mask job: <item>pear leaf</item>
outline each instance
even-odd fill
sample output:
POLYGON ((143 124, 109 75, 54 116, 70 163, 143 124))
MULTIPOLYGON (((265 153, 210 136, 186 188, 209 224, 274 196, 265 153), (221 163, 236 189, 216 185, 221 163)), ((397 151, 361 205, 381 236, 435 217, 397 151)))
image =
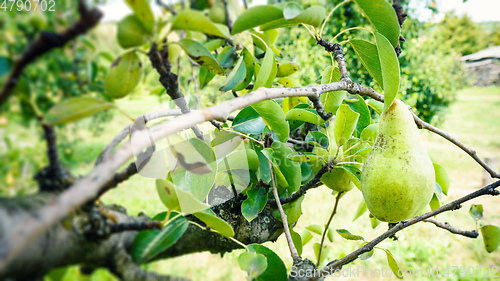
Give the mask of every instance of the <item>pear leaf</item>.
POLYGON ((224 75, 224 71, 217 61, 204 45, 198 42, 191 39, 185 38, 176 43, 182 47, 182 48, 190 58, 194 60, 197 64, 206 69, 210 72, 217 75, 224 75))
POLYGON ((485 225, 481 227, 481 234, 482 234, 485 247, 485 248, 489 254, 490 253, 496 250, 500 244, 500 229, 498 226, 492 225, 485 225))
POLYGON ((381 34, 375 31, 375 37, 376 39, 383 79, 384 99, 384 112, 388 109, 394 100, 399 89, 400 77, 400 73, 399 62, 397 56, 393 47, 388 40, 388 39, 381 34))
POLYGON ((48 124, 54 125, 74 122, 102 111, 111 108, 115 108, 115 105, 112 103, 90 97, 73 97, 65 100, 52 107, 45 116, 44 119, 48 124))
POLYGON ((404 279, 403 278, 399 273, 401 272, 399 267, 391 252, 388 250, 384 249, 384 250, 386 253, 389 266, 391 269, 391 270, 396 277, 400 279, 404 279))
POLYGON ((336 115, 334 123, 334 130, 335 140, 338 147, 339 147, 346 143, 353 133, 356 127, 357 122, 360 114, 355 112, 346 104, 342 104, 339 108, 336 115))
POLYGON ((483 206, 480 204, 477 205, 473 204, 472 204, 469 210, 469 213, 473 219, 477 221, 483 218, 483 206))
POLYGON ((375 29, 389 40, 394 50, 398 44, 400 32, 400 28, 396 13, 393 7, 385 0, 354 0, 358 5, 366 16, 372 25, 375 29))
POLYGON ((435 179, 436 183, 438 183, 441 188, 443 193, 447 196, 448 192, 450 184, 450 180, 448 175, 445 169, 440 165, 436 163, 433 163, 434 168, 435 172, 435 179))
POLYGON ((197 31, 203 33, 223 38, 229 38, 230 36, 227 29, 224 29, 214 23, 200 11, 192 10, 183 10, 177 14, 172 24, 172 30, 177 30, 177 29, 197 31))
POLYGON ((267 267, 267 260, 265 255, 254 252, 244 252, 238 257, 238 262, 241 269, 245 270, 248 274, 250 280, 257 277, 265 271, 267 267))
POLYGON ((248 9, 239 16, 236 20, 233 25, 232 34, 236 34, 241 32, 264 24, 278 19, 283 18, 283 11, 280 9, 272 5, 258 5, 260 6, 255 6, 248 9))
POLYGON ((336 231, 339 235, 345 239, 350 240, 364 240, 364 238, 362 236, 351 234, 348 230, 344 229, 337 229, 336 231))

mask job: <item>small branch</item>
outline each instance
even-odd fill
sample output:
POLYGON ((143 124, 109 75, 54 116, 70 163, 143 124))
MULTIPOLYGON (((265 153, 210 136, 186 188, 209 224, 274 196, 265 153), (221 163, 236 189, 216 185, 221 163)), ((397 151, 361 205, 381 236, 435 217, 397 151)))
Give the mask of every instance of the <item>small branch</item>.
POLYGON ((119 223, 110 225, 111 231, 111 233, 115 233, 127 231, 138 231, 147 230, 160 229, 161 231, 162 226, 160 221, 149 221, 145 222, 141 222, 119 223))
MULTIPOLYGON (((401 30, 403 24, 407 17, 407 15, 404 10, 400 2, 400 0, 393 0, 393 5, 392 5, 396 13, 400 27, 400 31, 401 30)), ((395 51, 398 57, 401 53, 401 51, 400 42, 404 42, 406 41, 400 32, 400 34, 398 44, 395 49, 395 51)))
MULTIPOLYGON (((106 146, 100 154, 96 160, 95 165, 96 165, 104 161, 111 153, 130 133, 130 129, 133 123, 131 123, 119 132, 106 146)), ((150 121, 166 117, 173 116, 178 116, 183 114, 179 109, 168 109, 146 114, 135 119, 143 119, 146 123, 150 121)))
POLYGON ((247 0, 243 0, 243 3, 246 11, 248 8, 248 4, 247 0))
POLYGON ((328 113, 326 113, 322 104, 319 98, 317 97, 309 97, 318 114, 322 119, 327 120, 333 116, 333 114, 332 112, 328 113))
MULTIPOLYGON (((273 194, 282 220, 284 232, 292 258, 294 262, 301 259, 294 245, 290 232, 287 220, 287 217, 280 202, 279 201, 279 197, 277 189, 275 176, 272 163, 268 159, 268 163, 271 175, 272 189, 273 194)), ((269 133, 268 135, 267 133, 265 143, 266 143, 265 147, 270 147, 270 140, 272 143, 272 140, 269 133)))
POLYGON ((42 127, 44 131, 47 144, 47 153, 49 161, 49 166, 53 169, 59 169, 62 167, 61 166, 57 149, 56 135, 53 127, 47 124, 42 124, 42 127))
POLYGON ((337 195, 334 207, 332 212, 328 220, 322 235, 322 237, 318 254, 318 258, 317 262, 316 267, 319 267, 320 261, 321 260, 322 248, 323 247, 325 238, 331 222, 333 218, 337 211, 337 206, 338 208, 339 201, 343 193, 344 192, 339 192, 337 195))
MULTIPOLYGON (((322 277, 328 274, 357 259, 362 254, 370 251, 381 242, 390 237, 394 236, 399 231, 417 223, 423 221, 436 215, 447 211, 458 210, 461 206, 461 204, 472 199, 485 195, 491 195, 496 196, 500 194, 500 192, 496 189, 500 184, 500 180, 494 183, 484 187, 461 198, 440 207, 423 215, 415 217, 409 220, 399 222, 387 231, 355 251, 347 255, 343 258, 332 262, 327 266, 322 269, 318 277, 322 277)), ((314 278, 310 280, 318 280, 314 278)))
POLYGON ((168 5, 161 0, 156 0, 156 4, 161 7, 163 8, 169 12, 174 16, 177 14, 173 8, 168 5))
POLYGON ((433 218, 428 218, 423 221, 431 223, 452 233, 462 235, 466 237, 473 238, 477 238, 479 234, 476 230, 468 231, 461 230, 457 228, 452 226, 447 222, 440 222, 433 218))
POLYGON ((341 76, 341 79, 348 79, 350 80, 347 70, 346 65, 344 54, 341 45, 337 43, 332 44, 331 42, 328 42, 321 38, 317 41, 317 44, 325 48, 326 51, 334 54, 334 57, 338 64, 341 76))
POLYGON ((30 43, 19 57, 15 61, 12 70, 0 92, 0 106, 5 102, 17 84, 20 77, 25 67, 42 55, 55 48, 63 47, 68 42, 80 35, 85 33, 96 25, 102 16, 102 13, 97 9, 88 10, 83 0, 79 0, 79 6, 80 18, 74 23, 61 33, 49 32, 41 32, 35 40, 30 43))
POLYGON ((222 2, 224 6, 226 18, 226 25, 228 28, 230 33, 232 31, 233 25, 233 24, 230 17, 229 9, 228 5, 227 0, 222 0, 222 2))
POLYGON ((477 156, 476 151, 468 147, 458 140, 450 135, 450 134, 427 123, 422 120, 411 111, 412 114, 418 127, 421 129, 425 129, 434 133, 440 136, 454 144, 468 154, 491 175, 492 178, 500 178, 500 174, 488 165, 484 160, 477 156))
MULTIPOLYGON (((292 202, 296 200, 303 195, 310 189, 315 188, 321 185, 321 180, 320 180, 323 174, 329 171, 334 167, 333 163, 329 162, 328 162, 319 169, 321 170, 318 171, 313 179, 304 185, 299 188, 299 190, 287 197, 280 199, 280 203, 282 204, 286 204, 292 202)), ((275 207, 277 202, 275 199, 269 199, 267 203, 272 207, 275 207)))
POLYGON ((99 191, 97 196, 94 200, 98 198, 107 191, 117 186, 118 184, 127 180, 132 176, 138 173, 138 171, 135 162, 131 162, 128 167, 122 171, 118 173, 114 174, 113 178, 106 183, 99 191))
MULTIPOLYGON (((176 74, 170 72, 170 63, 168 59, 168 46, 165 46, 162 54, 158 51, 156 43, 153 43, 149 52, 148 55, 152 65, 157 71, 160 75, 160 82, 165 88, 167 93, 178 107, 180 108, 183 114, 188 113, 191 111, 187 103, 183 94, 179 89, 178 78, 176 74)), ((192 130, 198 138, 203 140, 203 134, 199 128, 195 125, 196 126, 191 127, 192 130)))

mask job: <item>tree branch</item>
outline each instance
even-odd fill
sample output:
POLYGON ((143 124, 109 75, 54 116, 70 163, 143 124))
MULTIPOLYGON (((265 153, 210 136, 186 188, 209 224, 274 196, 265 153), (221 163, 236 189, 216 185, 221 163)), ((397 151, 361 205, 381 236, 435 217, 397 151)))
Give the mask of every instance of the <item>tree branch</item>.
POLYGON ((466 237, 473 238, 477 238, 479 234, 476 230, 468 231, 464 231, 452 226, 447 222, 440 222, 433 218, 428 218, 423 221, 431 223, 452 233, 462 235, 466 237))
MULTIPOLYGON (((387 231, 355 251, 347 255, 342 259, 331 262, 321 270, 319 277, 325 276, 331 272, 335 272, 335 270, 339 269, 344 265, 356 260, 361 254, 371 251, 376 245, 395 234, 401 230, 439 214, 448 211, 456 210, 460 208, 462 203, 484 195, 491 195, 495 196, 500 194, 500 193, 496 188, 500 185, 500 181, 493 183, 454 201, 440 207, 423 215, 415 217, 409 220, 399 222, 387 231)), ((313 278, 310 280, 318 280, 313 278)))
POLYGON ((0 108, 7 99, 17 84, 18 80, 22 73, 25 67, 42 55, 55 48, 61 47, 81 34, 85 33, 96 25, 102 16, 102 13, 96 8, 89 10, 85 4, 85 1, 80 0, 79 5, 80 19, 78 20, 61 33, 49 32, 41 32, 35 40, 30 43, 19 57, 15 61, 12 70, 7 79, 5 84, 0 92, 0 108))

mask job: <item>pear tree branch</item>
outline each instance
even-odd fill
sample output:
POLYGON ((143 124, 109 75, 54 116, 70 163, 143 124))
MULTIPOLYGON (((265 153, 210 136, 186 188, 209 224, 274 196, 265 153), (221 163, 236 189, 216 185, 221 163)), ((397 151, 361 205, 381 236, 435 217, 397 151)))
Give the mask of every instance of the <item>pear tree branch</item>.
POLYGON ((423 215, 412 218, 412 219, 399 222, 387 231, 353 252, 338 260, 333 261, 323 268, 316 278, 312 278, 309 280, 318 280, 318 278, 325 276, 347 264, 357 259, 362 254, 370 251, 377 245, 384 240, 393 236, 398 232, 417 223, 428 219, 441 213, 460 209, 463 203, 478 197, 485 195, 498 196, 500 193, 496 188, 500 185, 500 181, 497 181, 480 189, 454 201, 440 207, 423 215))
POLYGON ((442 222, 437 220, 433 218, 428 218, 423 221, 428 222, 433 224, 440 228, 447 230, 452 233, 462 235, 466 237, 473 238, 477 238, 479 234, 476 230, 469 231, 465 231, 452 226, 447 222, 442 222))

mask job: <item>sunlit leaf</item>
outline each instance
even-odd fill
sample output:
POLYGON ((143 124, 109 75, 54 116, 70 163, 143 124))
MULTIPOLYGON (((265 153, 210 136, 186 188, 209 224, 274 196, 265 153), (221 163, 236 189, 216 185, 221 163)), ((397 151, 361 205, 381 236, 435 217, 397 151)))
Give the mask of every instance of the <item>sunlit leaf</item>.
POLYGON ((173 21, 172 26, 172 30, 178 30, 176 29, 197 31, 199 32, 224 38, 229 38, 230 36, 226 31, 215 24, 207 17, 203 13, 199 11, 193 10, 184 10, 179 12, 173 21))
POLYGON ((355 0, 372 25, 374 26, 377 31, 389 39, 393 49, 398 45, 400 30, 399 23, 394 8, 385 0, 355 0))
POLYGON ((435 172, 435 179, 436 183, 438 183, 441 188, 443 193, 447 196, 448 192, 450 184, 450 180, 445 168, 440 165, 436 163, 433 163, 434 168, 435 172))
POLYGON ((485 247, 485 248, 489 254, 490 253, 496 250, 500 244, 500 229, 498 226, 492 225, 485 225, 481 227, 481 234, 482 234, 485 247))
POLYGON ((300 153, 296 153, 289 155, 288 156, 289 159, 296 162, 315 162, 319 160, 320 158, 320 156, 310 152, 306 152, 302 153, 302 152, 299 154, 300 153))
POLYGON ((357 122, 360 114, 355 112, 346 104, 342 104, 338 109, 334 123, 334 130, 335 140, 338 147, 339 147, 346 143, 347 141, 352 135, 356 127, 357 122))
POLYGON ((246 74, 246 68, 243 62, 244 58, 245 57, 240 57, 237 62, 236 64, 227 77, 227 78, 223 85, 220 89, 222 91, 228 91, 233 89, 242 83, 245 78, 246 74))
POLYGON ((294 109, 289 110, 286 115, 286 120, 297 120, 307 122, 312 124, 319 125, 323 124, 325 121, 314 111, 316 110, 311 110, 298 108, 294 108, 294 109))
POLYGON ((129 51, 116 59, 111 66, 105 78, 105 88, 106 92, 111 98, 116 99, 122 98, 128 95, 139 83, 142 73, 142 63, 135 51, 129 51))
POLYGON ((319 226, 321 225, 315 224, 313 224, 306 227, 306 229, 310 231, 319 235, 322 235, 323 227, 319 226))
POLYGON ((366 141, 373 142, 375 141, 378 133, 378 123, 374 124, 372 124, 368 126, 362 131, 361 135, 361 139, 366 141))
POLYGON ((261 274, 266 270, 267 266, 267 260, 265 255, 252 252, 244 252, 239 256, 238 261, 240 268, 247 272, 250 279, 251 280, 261 274))
POLYGON ((344 229, 338 229, 336 230, 339 235, 345 239, 350 240, 364 240, 364 238, 362 236, 351 234, 348 230, 344 229))
POLYGON ((223 50, 218 54, 217 58, 217 62, 218 60, 220 66, 224 69, 226 69, 234 66, 234 64, 237 60, 238 58, 236 52, 235 54, 236 48, 232 46, 227 46, 223 48, 223 50))
POLYGON ((74 122, 102 111, 111 108, 115 108, 115 104, 94 98, 88 97, 76 97, 67 99, 59 103, 50 109, 48 113, 45 115, 44 120, 49 124, 54 125, 74 122))
POLYGON ((349 42, 353 48, 355 52, 360 59, 363 65, 368 71, 369 73, 382 88, 384 87, 383 80, 382 71, 378 51, 376 45, 368 41, 360 39, 350 39, 349 42))
POLYGON ((262 118, 259 114, 254 108, 250 107, 246 107, 238 113, 232 123, 232 128, 237 131, 245 133, 254 134, 260 134, 263 130, 266 125, 262 118))
POLYGON ((354 185, 360 189, 361 187, 360 181, 361 179, 361 172, 356 166, 352 165, 341 165, 340 167, 344 169, 346 171, 354 185))
POLYGON ((367 101, 367 105, 372 108, 375 112, 379 114, 379 115, 382 114, 384 108, 384 104, 383 103, 376 100, 370 99, 367 101))
POLYGON ((473 204, 472 204, 469 210, 469 213, 474 220, 479 220, 483 218, 483 206, 480 204, 477 205, 473 204))
POLYGON ((211 209, 207 209, 200 212, 193 213, 193 215, 205 223, 206 225, 215 230, 225 237, 233 237, 235 233, 231 226, 225 221, 217 216, 216 215, 211 209))
POLYGON ((150 6, 149 1, 145 0, 124 0, 127 4, 137 16, 141 21, 143 25, 149 33, 153 30, 153 29, 155 22, 154 16, 150 6))
POLYGON ((367 206, 365 201, 363 200, 365 199, 361 199, 360 204, 358 206, 357 210, 353 219, 354 222, 356 220, 367 211, 367 206))
POLYGON ((254 59, 252 55, 248 50, 248 49, 244 48, 242 52, 242 56, 244 57, 244 62, 246 70, 246 72, 244 80, 238 86, 233 89, 235 91, 239 91, 244 89, 251 83, 253 75, 254 75, 254 59))
POLYGON ((302 239, 300 235, 292 229, 290 229, 290 233, 292 238, 293 243, 299 255, 299 257, 302 253, 303 247, 302 243, 302 239))
POLYGON ((387 39, 381 33, 376 32, 375 35, 382 73, 383 80, 384 96, 384 110, 388 109, 394 100, 399 90, 400 76, 399 62, 397 56, 393 47, 387 39))
POLYGON ((194 40, 185 38, 176 43, 179 44, 189 57, 195 61, 198 64, 206 69, 210 72, 217 75, 224 75, 224 71, 212 54, 208 51, 204 45, 194 40))
POLYGON ((290 133, 288 123, 285 119, 285 115, 279 105, 275 101, 271 100, 266 100, 253 104, 252 107, 262 118, 270 128, 273 131, 277 134, 281 142, 286 142, 288 139, 290 133))
POLYGON ((353 111, 359 113, 359 117, 358 121, 356 125, 356 136, 359 137, 364 129, 371 124, 371 117, 369 109, 364 100, 361 96, 357 95, 356 94, 357 100, 346 99, 344 100, 346 104, 348 104, 353 111))
POLYGON ((248 9, 239 16, 236 20, 233 25, 232 34, 236 34, 241 32, 264 24, 281 18, 284 16, 282 10, 272 5, 261 5, 259 6, 255 6, 248 9))
POLYGON ((400 275, 400 268, 397 263, 392 254, 389 250, 384 249, 384 250, 386 253, 389 266, 391 269, 391 270, 396 277, 400 279, 403 279, 403 276, 400 275))

